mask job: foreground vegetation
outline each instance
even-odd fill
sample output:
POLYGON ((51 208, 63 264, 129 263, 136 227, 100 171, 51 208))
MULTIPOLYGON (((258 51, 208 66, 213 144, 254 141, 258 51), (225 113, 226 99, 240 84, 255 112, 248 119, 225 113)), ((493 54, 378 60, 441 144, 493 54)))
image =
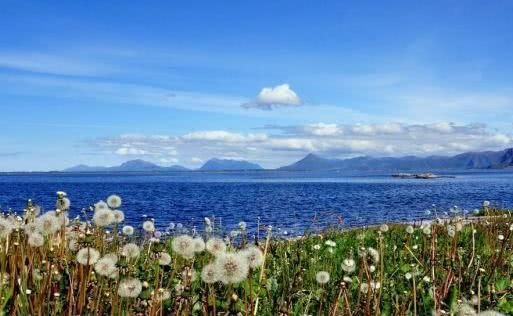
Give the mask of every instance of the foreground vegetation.
POLYGON ((487 315, 513 314, 513 219, 508 211, 494 209, 487 201, 480 210, 482 216, 469 218, 461 216, 414 225, 400 224, 343 231, 335 230, 291 240, 274 239, 272 227, 262 227, 258 238, 250 237, 243 222, 225 237, 218 231, 213 220, 206 218, 202 231, 188 231, 181 227, 172 227, 170 235, 156 231, 153 221, 147 219, 140 228, 123 225, 120 196, 110 196, 106 202, 100 202, 76 219, 68 220, 70 202, 64 192, 58 192, 56 210, 39 215, 39 207, 29 202, 23 213, 0 216, 0 312, 9 315, 443 315, 448 314, 471 315, 487 315))

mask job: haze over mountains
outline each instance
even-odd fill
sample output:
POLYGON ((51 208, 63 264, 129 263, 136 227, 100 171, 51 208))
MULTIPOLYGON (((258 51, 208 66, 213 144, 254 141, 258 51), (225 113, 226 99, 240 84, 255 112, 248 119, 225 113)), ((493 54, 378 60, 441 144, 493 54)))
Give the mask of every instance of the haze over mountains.
MULTIPOLYGON (((277 168, 277 170, 292 171, 348 170, 357 171, 424 171, 450 169, 500 169, 513 167, 513 148, 500 151, 470 152, 464 153, 454 156, 440 156, 418 157, 414 156, 396 157, 369 157, 365 156, 347 159, 334 159, 324 158, 314 154, 309 154, 302 159, 290 165, 277 168)), ((190 171, 192 170, 178 165, 165 167, 146 161, 138 159, 125 162, 119 166, 111 167, 100 167, 80 165, 62 171, 68 172, 117 172, 180 171, 190 171)), ((224 159, 212 158, 197 170, 204 171, 243 170, 262 170, 263 168, 258 164, 242 160, 224 159)))

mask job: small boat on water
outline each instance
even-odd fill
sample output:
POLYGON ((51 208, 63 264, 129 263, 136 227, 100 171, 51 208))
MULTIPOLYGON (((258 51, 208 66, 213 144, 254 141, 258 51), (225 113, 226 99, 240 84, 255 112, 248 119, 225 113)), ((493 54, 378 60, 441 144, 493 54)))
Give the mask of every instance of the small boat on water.
POLYGON ((429 172, 425 173, 402 173, 392 174, 392 177, 396 178, 407 179, 428 179, 447 178, 454 178, 454 176, 449 176, 437 175, 433 173, 429 172))

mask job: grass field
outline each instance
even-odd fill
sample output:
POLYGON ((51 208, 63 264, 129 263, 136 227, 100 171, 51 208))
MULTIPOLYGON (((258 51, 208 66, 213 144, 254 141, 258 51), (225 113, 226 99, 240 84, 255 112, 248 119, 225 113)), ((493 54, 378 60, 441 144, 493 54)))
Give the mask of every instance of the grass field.
POLYGON ((170 236, 156 231, 153 221, 145 221, 139 229, 124 225, 120 197, 110 196, 106 202, 99 202, 79 219, 69 220, 67 214, 70 203, 64 192, 58 192, 56 211, 39 214, 39 208, 33 203, 17 215, 7 214, 0 218, 0 308, 6 315, 447 315, 488 315, 513 314, 513 219, 508 211, 495 209, 486 202, 480 210, 480 216, 451 218, 416 224, 391 224, 378 227, 344 230, 327 230, 322 233, 289 240, 274 239, 272 227, 262 227, 259 241, 249 235, 243 222, 226 236, 220 234, 211 219, 205 219, 205 227, 194 233, 176 227, 170 236))

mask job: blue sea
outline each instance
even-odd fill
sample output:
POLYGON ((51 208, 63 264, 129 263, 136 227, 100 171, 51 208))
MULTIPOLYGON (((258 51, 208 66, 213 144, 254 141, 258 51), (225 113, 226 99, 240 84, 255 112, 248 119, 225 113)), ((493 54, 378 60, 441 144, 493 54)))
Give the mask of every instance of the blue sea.
POLYGON ((389 222, 410 221, 454 214, 450 209, 458 205, 458 212, 470 211, 481 206, 485 199, 497 206, 513 208, 513 172, 495 171, 444 173, 455 177, 429 180, 403 179, 392 178, 389 174, 353 174, 330 172, 305 172, 255 171, 251 172, 207 172, 83 174, 65 173, 0 173, 0 210, 22 210, 28 197, 47 210, 51 210, 55 204, 56 191, 66 191, 72 203, 71 215, 77 215, 83 209, 112 194, 119 194, 123 199, 123 208, 127 223, 138 225, 144 215, 154 217, 157 226, 163 229, 171 223, 181 223, 188 227, 202 227, 203 217, 211 217, 226 230, 232 229, 241 221, 245 221, 254 230, 258 222, 273 225, 280 234, 292 236, 302 234, 307 230, 317 230, 332 226, 342 227, 361 226, 389 222))

